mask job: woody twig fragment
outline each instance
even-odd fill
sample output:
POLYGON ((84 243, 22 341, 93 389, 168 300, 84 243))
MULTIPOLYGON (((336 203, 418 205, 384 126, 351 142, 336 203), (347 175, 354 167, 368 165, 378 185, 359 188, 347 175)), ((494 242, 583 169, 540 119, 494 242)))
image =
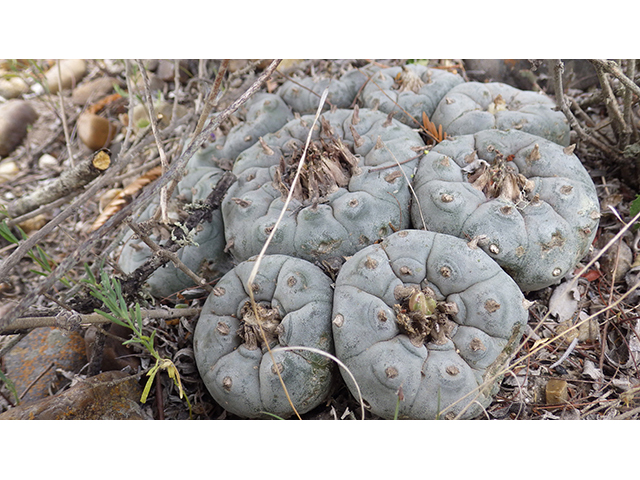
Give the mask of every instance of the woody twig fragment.
POLYGON ((19 198, 7 206, 7 212, 10 217, 14 217, 22 215, 58 199, 69 195, 80 190, 108 169, 111 163, 110 151, 104 149, 95 153, 90 157, 84 159, 71 169, 63 171, 61 175, 52 182, 47 184, 25 196, 19 198))

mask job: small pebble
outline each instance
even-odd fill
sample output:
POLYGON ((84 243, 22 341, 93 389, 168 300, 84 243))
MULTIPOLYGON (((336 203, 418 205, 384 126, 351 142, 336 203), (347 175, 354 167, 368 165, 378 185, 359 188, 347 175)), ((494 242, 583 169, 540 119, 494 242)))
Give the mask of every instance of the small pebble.
POLYGON ((18 175, 20 171, 16 163, 16 162, 12 161, 7 161, 0 163, 0 184, 6 182, 10 181, 18 175))
MULTIPOLYGON (((63 90, 69 89, 75 87, 80 81, 86 73, 86 61, 79 59, 66 59, 60 61, 60 83, 63 90)), ((31 88, 34 93, 40 94, 44 93, 46 85, 50 94, 55 94, 59 91, 58 70, 58 64, 56 64, 46 72, 43 84, 39 83, 34 84, 31 88)))
POLYGON ((38 165, 40 169, 50 169, 58 166, 59 164, 58 159, 49 154, 44 154, 39 158, 38 163, 38 165))
POLYGON ((546 401, 547 405, 559 405, 566 404, 568 400, 568 384, 566 380, 556 379, 550 379, 546 386, 546 401))
POLYGON ((23 140, 27 133, 27 127, 35 122, 38 116, 36 112, 27 101, 15 99, 8 101, 0 106, 0 156, 6 156, 14 150, 23 140))
POLYGON ((116 135, 118 131, 117 127, 108 120, 97 115, 85 112, 79 116, 77 123, 78 135, 82 142, 93 151, 108 147, 116 135))

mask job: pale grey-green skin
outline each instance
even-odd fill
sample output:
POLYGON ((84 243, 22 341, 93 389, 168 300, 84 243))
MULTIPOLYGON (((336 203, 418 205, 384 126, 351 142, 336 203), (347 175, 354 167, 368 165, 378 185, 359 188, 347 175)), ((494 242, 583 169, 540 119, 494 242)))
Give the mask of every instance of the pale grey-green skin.
MULTIPOLYGON (((221 213, 219 209, 212 212, 212 220, 201 224, 200 228, 193 232, 193 241, 198 245, 188 245, 175 252, 181 261, 194 272, 209 280, 218 277, 231 269, 233 265, 230 256, 224 252, 225 242, 221 213)), ((188 203, 204 201, 219 181, 224 172, 211 161, 214 146, 211 145, 196 152, 188 164, 185 176, 177 185, 172 205, 177 203, 176 196, 188 203)), ((169 297, 184 289, 195 286, 194 281, 170 262, 154 272, 147 281, 151 295, 161 298, 169 297)), ((128 274, 147 261, 152 254, 149 247, 130 233, 124 239, 125 245, 118 259, 120 268, 128 274)), ((158 203, 154 202, 133 219, 138 222, 148 220, 158 207, 158 203)))
POLYGON ((545 95, 531 91, 523 91, 503 83, 490 83, 468 82, 454 87, 441 100, 431 119, 437 125, 442 125, 443 130, 450 136, 472 134, 486 129, 517 130, 537 135, 564 146, 570 145, 570 129, 564 113, 555 110, 555 102, 545 95), (507 109, 493 112, 487 110, 499 94, 506 102, 507 109))
MULTIPOLYGON (((196 363, 203 381, 216 402, 231 413, 247 418, 266 417, 265 412, 285 418, 294 414, 273 366, 272 356, 264 348, 249 349, 237 333, 241 318, 241 309, 250 298, 248 292, 248 280, 256 258, 238 265, 220 280, 204 305, 194 333, 194 350, 196 363), (231 381, 231 386, 223 387, 225 377, 231 381)), ((317 267, 303 260, 281 255, 264 256, 254 284, 258 286, 254 291, 256 303, 265 302, 271 308, 277 308, 282 318, 282 332, 278 338, 278 344, 270 348, 289 346, 311 347, 333 354, 333 344, 331 332, 331 313, 333 292, 330 279, 317 267)), ((320 354, 299 350, 273 352, 276 364, 282 364, 281 375, 291 399, 299 414, 306 413, 321 403, 327 396, 333 376, 333 362, 320 354)))
POLYGON ((278 130, 294 117, 292 111, 278 95, 266 93, 256 93, 247 103, 245 107, 246 111, 244 121, 234 126, 225 137, 217 139, 214 143, 215 147, 214 154, 216 158, 221 159, 234 160, 243 151, 257 142, 261 136, 278 130))
MULTIPOLYGON (((289 255, 314 261, 349 255, 398 229, 408 228, 410 193, 407 180, 412 174, 417 161, 413 147, 425 146, 418 134, 409 127, 394 120, 386 127, 387 115, 361 108, 357 125, 352 125, 353 110, 342 110, 322 114, 346 145, 351 146, 354 142, 351 125, 365 142, 354 150, 359 160, 360 173, 351 177, 347 188, 339 188, 316 207, 293 199, 268 248, 267 253, 289 255), (384 143, 383 147, 375 148, 378 137, 384 143), (415 158, 397 167, 396 161, 403 162, 415 158), (401 169, 404 174, 396 175, 401 169)), ((305 116, 289 123, 279 131, 265 136, 264 140, 274 153, 270 155, 258 144, 244 151, 237 159, 232 172, 238 177, 221 203, 227 241, 232 255, 239 262, 259 253, 282 210, 286 198, 273 184, 276 169, 283 154, 296 148, 302 151, 314 116, 305 116)), ((318 138, 321 125, 317 122, 314 138, 318 138)))
POLYGON ((299 79, 285 81, 278 91, 278 95, 296 112, 302 115, 313 114, 317 111, 321 97, 324 91, 328 86, 329 92, 323 110, 327 110, 332 107, 340 109, 345 109, 351 106, 358 92, 367 79, 369 74, 375 70, 370 67, 366 67, 361 70, 351 70, 342 75, 339 79, 334 79, 314 77, 306 77, 299 79))
MULTIPOLYGON (((399 405, 398 418, 423 419, 458 417, 475 418, 491 401, 496 389, 496 379, 483 385, 492 376, 486 374, 503 352, 505 357, 516 346, 527 319, 524 297, 515 282, 484 252, 455 237, 426 231, 404 230, 390 236, 380 243, 361 250, 344 264, 336 280, 333 311, 333 330, 336 355, 351 371, 371 412, 384 418, 394 418, 400 386, 404 397, 399 405), (437 345, 432 342, 419 346, 413 345, 408 336, 399 329, 396 319, 394 289, 401 285, 433 288, 438 299, 456 303, 460 312, 450 318, 457 324, 445 345, 437 345), (452 275, 445 277, 440 271, 446 266, 452 275)), ((343 377, 353 395, 357 398, 357 390, 348 375, 343 372, 343 377)))
POLYGON ((421 160, 413 181, 416 198, 412 201, 411 215, 415 228, 422 228, 424 219, 428 230, 444 233, 467 239, 485 235, 486 239, 478 244, 512 276, 524 291, 538 290, 558 282, 577 265, 587 252, 595 236, 599 220, 599 204, 595 186, 579 159, 573 154, 567 154, 562 147, 552 142, 523 132, 488 130, 474 134, 454 137, 437 145, 421 160), (539 202, 520 202, 516 204, 503 198, 489 199, 467 181, 468 175, 461 169, 467 166, 466 159, 475 150, 479 158, 491 163, 499 150, 505 157, 515 155, 509 165, 535 183, 535 187, 528 197, 539 196, 539 202), (526 159, 537 144, 541 158, 532 162, 526 159), (552 242, 554 233, 563 242, 552 242))
POLYGON ((464 82, 463 78, 458 75, 442 70, 429 68, 418 64, 405 66, 412 71, 425 83, 418 92, 408 91, 400 92, 396 87, 396 76, 402 72, 403 67, 394 67, 378 70, 366 84, 362 91, 361 97, 365 107, 373 109, 376 105, 381 112, 389 113, 393 111, 397 112, 394 118, 412 127, 416 128, 422 125, 422 115, 423 111, 430 119, 439 103, 446 93, 456 86, 464 82))

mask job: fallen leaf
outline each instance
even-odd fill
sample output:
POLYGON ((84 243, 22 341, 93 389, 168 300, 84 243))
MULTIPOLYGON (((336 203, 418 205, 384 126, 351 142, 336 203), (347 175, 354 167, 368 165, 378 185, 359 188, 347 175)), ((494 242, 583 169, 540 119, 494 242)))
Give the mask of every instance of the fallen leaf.
POLYGON ((570 282, 564 282, 556 287, 549 301, 549 313, 555 317, 560 322, 562 322, 573 318, 578 308, 578 303, 580 299, 580 293, 576 284, 570 288, 570 282))
POLYGON ((588 359, 585 359, 583 368, 582 375, 586 376, 592 379, 597 382, 598 382, 604 379, 604 375, 600 369, 596 368, 594 362, 588 359))

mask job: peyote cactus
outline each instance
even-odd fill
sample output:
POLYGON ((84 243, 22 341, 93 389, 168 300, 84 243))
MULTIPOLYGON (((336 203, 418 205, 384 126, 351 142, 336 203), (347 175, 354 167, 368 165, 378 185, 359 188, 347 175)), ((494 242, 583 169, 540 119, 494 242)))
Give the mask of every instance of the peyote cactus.
POLYGON ((295 80, 287 80, 278 91, 278 95, 296 112, 302 115, 315 113, 318 107, 321 95, 328 86, 329 90, 325 109, 332 107, 342 109, 350 108, 359 90, 366 83, 368 76, 376 69, 369 67, 359 70, 350 70, 337 79, 306 77, 295 80))
POLYGON ((488 83, 468 82, 456 86, 449 91, 440 102, 431 119, 435 125, 440 125, 449 136, 471 134, 487 129, 518 130, 539 136, 564 146, 569 146, 569 125, 563 113, 555 109, 555 103, 548 97, 543 94, 530 91, 523 91, 502 83, 488 83))
MULTIPOLYGON (((424 419, 460 417, 474 418, 490 403, 497 389, 501 368, 518 342, 527 319, 527 303, 517 285, 496 263, 474 244, 448 235, 416 230, 404 230, 391 235, 380 243, 362 249, 343 265, 336 280, 332 321, 336 355, 351 371, 371 412, 384 418, 394 418, 397 405, 399 418, 424 419)), ((358 393, 348 375, 342 374, 354 397, 358 393)))
POLYGON ((385 113, 397 112, 394 117, 403 123, 415 128, 422 124, 422 114, 425 113, 430 119, 441 100, 447 92, 464 81, 461 76, 445 71, 416 64, 382 69, 373 74, 363 89, 361 96, 364 106, 370 108, 376 108, 385 113))
POLYGON ((475 241, 512 276, 524 291, 537 290, 558 282, 571 271, 587 252, 595 236, 599 218, 599 204, 594 184, 580 161, 571 151, 545 139, 519 131, 486 130, 475 134, 456 137, 441 142, 422 159, 415 175, 413 185, 416 195, 412 204, 411 215, 414 226, 475 241))
MULTIPOLYGON (((221 213, 219 209, 212 213, 212 220, 203 222, 193 234, 193 245, 187 245, 180 249, 176 254, 187 267, 207 280, 211 280, 227 272, 233 266, 230 257, 224 252, 225 242, 221 213)), ((188 169, 187 175, 178 183, 175 194, 170 203, 170 213, 178 223, 185 218, 184 204, 194 204, 205 199, 216 185, 224 172, 212 163, 204 167, 211 159, 214 146, 210 146, 199 150, 189 162, 192 167, 188 169)), ((151 295, 158 297, 168 297, 186 288, 194 286, 194 281, 170 262, 150 275, 148 282, 151 295)), ((124 247, 119 258, 119 266, 126 274, 130 273, 145 262, 152 254, 149 247, 130 233, 124 239, 124 247)), ((158 207, 157 202, 151 204, 136 217, 137 222, 148 220, 158 207)), ((164 227, 159 226, 152 236, 161 237, 164 227)), ((164 235, 169 236, 169 232, 165 231, 164 235)))
POLYGON ((257 142, 260 136, 278 130, 294 117, 290 109, 278 95, 266 93, 257 93, 247 102, 245 120, 233 127, 225 137, 215 140, 213 153, 216 158, 233 162, 241 152, 257 142))
POLYGON ((328 358, 315 352, 296 350, 269 352, 264 341, 265 337, 271 350, 277 347, 309 347, 332 353, 331 314, 333 292, 330 279, 317 267, 303 260, 282 255, 264 256, 252 287, 248 284, 255 258, 239 264, 219 281, 205 303, 194 333, 194 350, 196 363, 204 382, 214 399, 227 410, 241 417, 252 418, 264 417, 268 413, 285 418, 294 414, 280 381, 280 376, 298 413, 305 413, 317 406, 327 396, 333 376, 333 364, 328 358), (250 302, 249 287, 253 291, 258 318, 250 302))
POLYGON ((294 188, 293 198, 266 252, 296 256, 313 262, 349 255, 398 229, 408 228, 410 194, 407 180, 413 172, 417 160, 414 148, 424 146, 418 134, 410 128, 378 112, 358 108, 324 113, 316 126, 299 183, 291 186, 314 116, 306 116, 290 122, 277 132, 265 136, 261 141, 238 156, 233 172, 237 177, 236 183, 229 189, 222 206, 228 248, 237 261, 242 261, 260 252, 282 210, 290 188, 294 188))

